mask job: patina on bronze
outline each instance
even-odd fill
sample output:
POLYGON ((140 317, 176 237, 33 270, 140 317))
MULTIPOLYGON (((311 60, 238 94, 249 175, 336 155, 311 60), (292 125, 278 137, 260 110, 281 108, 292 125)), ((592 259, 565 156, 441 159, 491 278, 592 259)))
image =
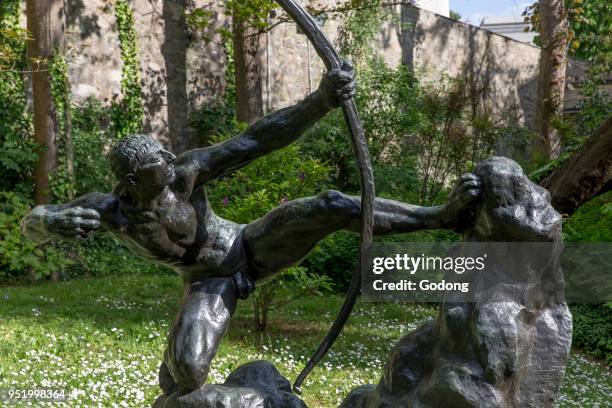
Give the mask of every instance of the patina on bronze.
MULTIPOLYGON (((327 191, 317 196, 298 199, 281 205, 259 219, 243 226, 214 214, 206 195, 205 186, 207 182, 229 174, 257 158, 284 147, 295 141, 307 128, 355 93, 354 72, 348 63, 341 68, 329 71, 316 91, 294 106, 271 113, 252 125, 243 133, 217 145, 188 151, 176 157, 150 136, 133 135, 119 141, 110 152, 111 167, 120 184, 110 193, 89 193, 67 204, 36 206, 22 221, 22 232, 31 239, 42 243, 55 238, 71 240, 84 239, 102 229, 114 235, 138 255, 173 268, 182 276, 185 285, 181 309, 174 321, 168 337, 168 345, 160 371, 160 384, 166 396, 178 392, 183 396, 200 388, 206 381, 211 363, 236 307, 238 298, 246 298, 256 284, 270 279, 288 267, 297 263, 324 237, 339 230, 360 231, 361 199, 335 191, 327 191)), ((475 175, 465 175, 459 182, 445 205, 425 208, 377 198, 374 203, 373 234, 403 233, 428 228, 460 229, 470 205, 480 195, 480 182, 475 175)))

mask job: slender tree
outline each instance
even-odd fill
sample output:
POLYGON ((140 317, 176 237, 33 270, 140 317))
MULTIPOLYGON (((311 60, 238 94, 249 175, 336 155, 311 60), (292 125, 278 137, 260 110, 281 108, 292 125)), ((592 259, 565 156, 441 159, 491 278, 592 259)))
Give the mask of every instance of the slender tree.
POLYGON ((560 135, 554 125, 556 119, 562 117, 564 104, 564 94, 569 34, 568 22, 563 0, 539 0, 539 23, 541 47, 538 94, 537 123, 544 142, 545 149, 550 159, 558 158, 561 148, 560 135))
POLYGON ((50 194, 49 175, 57 166, 57 148, 58 120, 53 102, 49 64, 55 50, 63 48, 65 20, 64 2, 60 0, 26 0, 27 26, 28 30, 31 34, 31 38, 28 42, 28 54, 32 75, 32 85, 35 139, 39 147, 39 158, 35 170, 35 198, 37 204, 48 203, 50 194))
POLYGON ((244 22, 238 20, 233 23, 233 34, 236 92, 236 115, 238 120, 244 122, 251 124, 263 116, 262 81, 262 77, 260 59, 260 38, 256 30, 251 28, 244 22))

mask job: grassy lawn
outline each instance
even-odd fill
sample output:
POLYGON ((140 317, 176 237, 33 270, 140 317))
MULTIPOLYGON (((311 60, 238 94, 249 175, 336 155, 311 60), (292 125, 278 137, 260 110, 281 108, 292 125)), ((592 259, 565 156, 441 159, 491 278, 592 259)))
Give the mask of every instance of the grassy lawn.
MULTIPOLYGON (((167 329, 176 311, 181 291, 179 278, 170 276, 129 276, 75 281, 18 288, 0 288, 0 387, 27 388, 37 387, 62 388, 71 391, 71 400, 62 406, 77 407, 143 407, 151 404, 160 392, 157 383, 157 371, 164 348, 167 329)), ((386 355, 398 338, 434 315, 433 310, 412 305, 360 303, 336 344, 324 361, 309 378, 304 387, 304 399, 310 407, 334 407, 354 386, 378 382, 386 355)), ((263 335, 252 330, 250 302, 242 302, 211 371, 211 381, 220 382, 238 365, 256 359, 265 359, 272 362, 292 381, 325 334, 342 300, 339 296, 296 301, 272 315, 268 332, 263 335)), ((558 407, 612 407, 612 378, 610 370, 578 352, 573 352, 558 407)))

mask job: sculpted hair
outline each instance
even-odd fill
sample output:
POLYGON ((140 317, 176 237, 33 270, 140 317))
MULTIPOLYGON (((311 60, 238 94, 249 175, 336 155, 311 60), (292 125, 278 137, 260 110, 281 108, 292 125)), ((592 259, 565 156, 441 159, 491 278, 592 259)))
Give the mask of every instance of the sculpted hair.
POLYGON ((128 136, 120 140, 113 146, 109 155, 112 171, 119 180, 126 174, 135 172, 140 161, 150 152, 155 149, 159 149, 161 146, 159 142, 149 136, 137 134, 128 136))

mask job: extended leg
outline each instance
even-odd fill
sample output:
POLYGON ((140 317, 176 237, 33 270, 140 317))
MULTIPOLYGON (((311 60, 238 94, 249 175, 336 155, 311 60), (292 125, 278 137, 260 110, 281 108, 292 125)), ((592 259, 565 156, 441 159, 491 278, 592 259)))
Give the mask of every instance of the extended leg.
MULTIPOLYGON (((256 280, 266 279, 281 270, 297 263, 324 237, 336 231, 344 229, 357 232, 359 228, 360 214, 360 198, 346 195, 336 191, 327 191, 317 196, 295 200, 284 204, 257 220, 247 225, 245 229, 245 240, 251 268, 251 272, 256 280)), ((448 206, 428 207, 415 206, 391 200, 377 198, 375 202, 374 227, 374 234, 403 233, 423 229, 431 229, 448 227, 448 206)))
POLYGON ((181 309, 173 324, 168 340, 168 348, 164 356, 165 364, 175 382, 182 391, 190 391, 198 389, 206 380, 212 362, 222 337, 225 333, 236 307, 237 299, 237 293, 233 278, 210 278, 200 279, 187 283, 181 309))

